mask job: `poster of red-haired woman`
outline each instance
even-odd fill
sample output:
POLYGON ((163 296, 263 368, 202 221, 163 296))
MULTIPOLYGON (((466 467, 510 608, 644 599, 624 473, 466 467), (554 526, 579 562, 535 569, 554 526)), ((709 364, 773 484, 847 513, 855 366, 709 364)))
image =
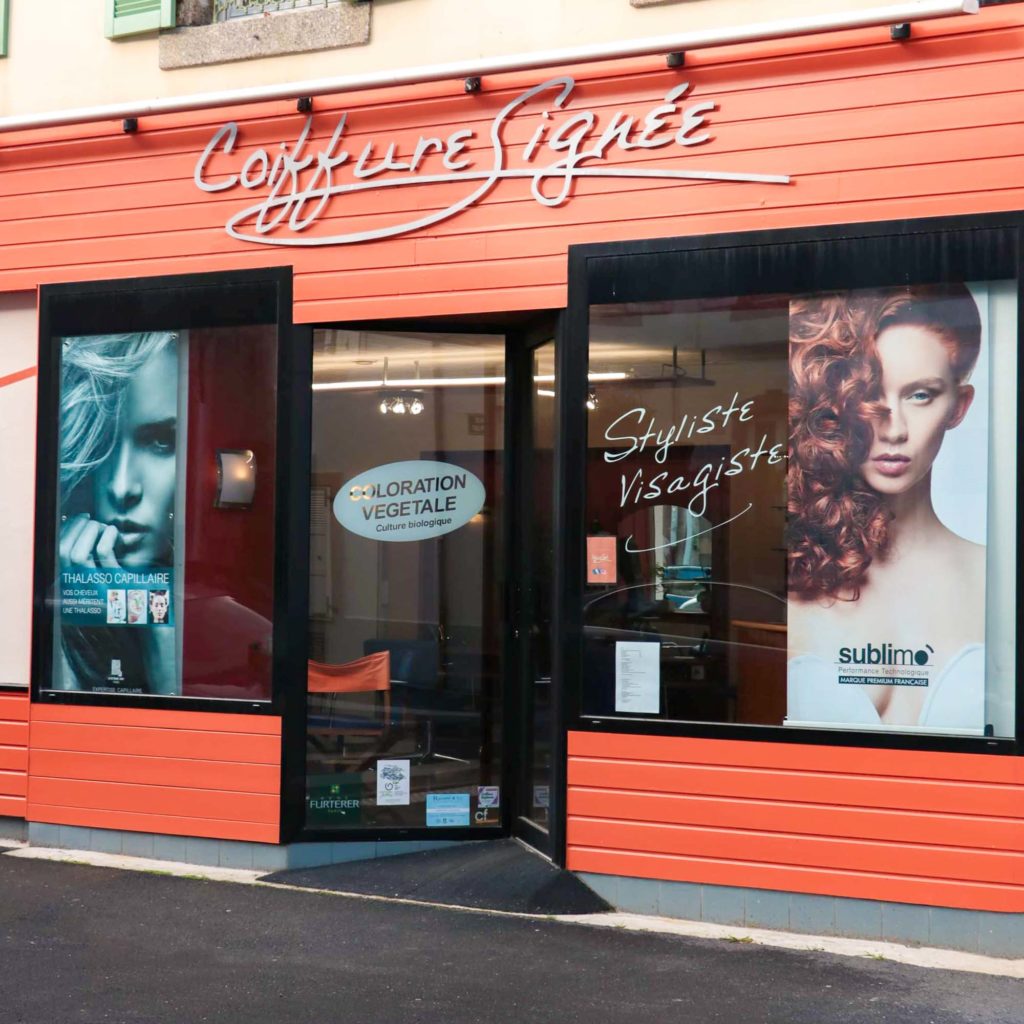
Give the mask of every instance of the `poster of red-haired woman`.
POLYGON ((1002 711, 986 700, 988 612, 992 417, 990 394, 996 364, 992 357, 996 322, 1015 327, 1013 295, 1007 286, 956 282, 828 293, 796 298, 790 302, 788 498, 788 724, 982 735, 1002 711))

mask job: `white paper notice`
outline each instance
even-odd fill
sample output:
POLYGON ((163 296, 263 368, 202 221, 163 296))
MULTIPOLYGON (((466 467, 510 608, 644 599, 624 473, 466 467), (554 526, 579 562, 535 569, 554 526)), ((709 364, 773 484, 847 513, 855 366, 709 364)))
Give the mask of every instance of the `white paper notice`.
POLYGON ((615 712, 660 714, 660 642, 626 642, 616 641, 615 712))
POLYGON ((377 797, 376 801, 378 806, 410 805, 410 760, 377 760, 377 797))

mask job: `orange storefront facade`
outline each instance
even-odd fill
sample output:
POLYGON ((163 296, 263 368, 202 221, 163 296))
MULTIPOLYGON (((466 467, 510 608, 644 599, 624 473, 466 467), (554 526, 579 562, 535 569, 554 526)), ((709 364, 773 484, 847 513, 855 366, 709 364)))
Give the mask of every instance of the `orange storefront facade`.
POLYGON ((0 318, 38 309, 39 337, 11 344, 0 374, 19 448, 32 449, 25 402, 39 394, 37 464, 32 643, 0 691, 0 816, 27 821, 29 842, 285 867, 294 848, 326 864, 345 842, 383 846, 518 834, 622 907, 684 917, 920 941, 1009 955, 1024 953, 1024 711, 1017 671, 1017 274, 1024 202, 1024 16, 1013 6, 916 26, 905 42, 873 29, 694 52, 677 68, 651 58, 497 75, 467 95, 460 81, 314 98, 311 115, 284 101, 141 118, 134 132, 106 123, 6 134, 0 150, 0 318), (72 386, 111 414, 108 433, 71 458, 72 386), (897 370, 884 341, 901 329, 930 368, 897 370), (931 328, 924 306, 950 311, 950 328, 931 328), (146 510, 164 485, 160 528, 146 510))

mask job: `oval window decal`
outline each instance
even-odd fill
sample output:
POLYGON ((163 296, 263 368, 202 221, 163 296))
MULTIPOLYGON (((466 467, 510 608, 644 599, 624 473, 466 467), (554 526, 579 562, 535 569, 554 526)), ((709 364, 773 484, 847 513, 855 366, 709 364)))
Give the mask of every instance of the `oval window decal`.
POLYGON ((361 536, 376 540, 397 542, 422 540, 444 535, 464 525, 482 509, 485 498, 485 486, 474 474, 461 467, 443 462, 417 460, 391 463, 365 471, 348 481, 336 495, 333 505, 334 515, 343 527, 361 536))

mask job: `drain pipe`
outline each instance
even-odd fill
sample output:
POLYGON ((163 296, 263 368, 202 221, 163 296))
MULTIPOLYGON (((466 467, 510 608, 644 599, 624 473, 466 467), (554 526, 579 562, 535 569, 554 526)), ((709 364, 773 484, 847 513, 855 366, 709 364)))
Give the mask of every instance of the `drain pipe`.
POLYGON ((912 22, 978 12, 978 0, 911 0, 857 11, 808 16, 733 27, 693 31, 680 34, 499 57, 477 58, 458 62, 238 89, 0 118, 0 133, 115 120, 280 100, 461 79, 466 80, 466 91, 475 91, 481 76, 641 56, 672 55, 674 67, 681 63, 680 55, 694 50, 869 27, 893 26, 893 38, 906 38, 912 22))

